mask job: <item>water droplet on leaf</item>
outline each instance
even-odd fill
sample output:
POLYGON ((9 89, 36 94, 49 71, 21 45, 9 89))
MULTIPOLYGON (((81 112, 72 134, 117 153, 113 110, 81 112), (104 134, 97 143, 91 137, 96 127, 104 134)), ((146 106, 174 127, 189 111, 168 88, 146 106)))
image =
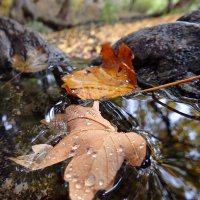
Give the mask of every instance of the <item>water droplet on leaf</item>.
POLYGON ((79 197, 78 195, 77 200, 85 200, 80 196, 79 197))
POLYGON ((119 153, 123 152, 123 148, 124 147, 120 146, 119 147, 117 150, 119 153))
POLYGON ((72 157, 76 155, 76 151, 72 149, 69 155, 69 157, 72 157))
POLYGON ((87 154, 90 155, 93 153, 93 149, 89 147, 88 149, 87 147, 87 154))
POLYGON ((88 193, 92 192, 91 191, 91 189, 90 188, 86 188, 85 192, 88 193))
POLYGON ((72 148, 72 150, 77 150, 80 146, 81 145, 75 144, 74 145, 72 148))
POLYGON ((87 122, 86 125, 88 126, 92 124, 91 122, 87 122))
POLYGON ((82 188, 82 184, 78 183, 77 182, 75 186, 77 190, 78 189, 81 189, 82 188))
POLYGON ((76 135, 72 137, 75 139, 78 139, 79 137, 80 136, 76 135))
POLYGON ((142 144, 139 146, 139 149, 143 149, 145 146, 146 145, 142 144))
POLYGON ((71 180, 72 176, 70 173, 67 173, 65 176, 65 177, 67 180, 71 180))
POLYGON ((93 175, 89 175, 85 180, 85 186, 91 187, 92 186, 95 184, 95 176, 93 175))
POLYGON ((93 158, 96 158, 97 154, 96 156, 96 152, 93 152, 92 155, 93 158))
POLYGON ((100 185, 98 186, 103 186, 104 182, 101 178, 98 183, 100 185))
POLYGON ((72 182, 77 182, 78 180, 78 179, 75 175, 72 180, 72 182))

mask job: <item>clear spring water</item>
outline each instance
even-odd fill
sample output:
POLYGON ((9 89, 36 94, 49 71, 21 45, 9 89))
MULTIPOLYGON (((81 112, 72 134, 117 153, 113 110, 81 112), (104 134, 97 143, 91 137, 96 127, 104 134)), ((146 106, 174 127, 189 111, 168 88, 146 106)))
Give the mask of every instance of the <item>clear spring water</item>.
MULTIPOLYGON (((161 199, 196 199, 200 198, 200 153, 199 149, 200 137, 200 122, 186 117, 169 110, 153 100, 151 94, 145 95, 140 94, 136 96, 121 97, 111 100, 107 100, 101 101, 100 108, 103 116, 107 119, 121 131, 136 131, 144 136, 147 140, 151 151, 144 162, 142 167, 137 169, 132 167, 125 162, 116 177, 116 181, 113 189, 105 193, 101 192, 98 193, 96 199, 122 200, 161 199)), ((73 103, 85 105, 89 105, 91 102, 74 99, 70 98, 56 83, 54 77, 50 71, 32 76, 19 76, 12 81, 0 79, 0 189, 0 199, 55 199, 69 199, 68 194, 68 184, 62 179, 64 169, 68 161, 37 171, 31 172, 7 159, 7 157, 27 154, 30 150, 32 145, 42 143, 56 144, 62 138, 64 133, 58 130, 54 131, 50 130, 44 125, 39 120, 52 118, 54 114, 63 111, 65 107, 73 103)), ((200 115, 198 100, 184 99, 178 99, 164 91, 162 94, 156 94, 161 101, 180 111, 189 115, 200 115)))

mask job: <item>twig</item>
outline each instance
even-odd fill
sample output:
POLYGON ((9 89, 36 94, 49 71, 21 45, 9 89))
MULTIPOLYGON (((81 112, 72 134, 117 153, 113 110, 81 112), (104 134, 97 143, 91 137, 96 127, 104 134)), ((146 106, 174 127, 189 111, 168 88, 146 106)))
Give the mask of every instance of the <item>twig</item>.
POLYGON ((169 87, 174 86, 185 83, 200 79, 200 75, 196 76, 194 76, 187 79, 177 81, 173 82, 158 86, 151 88, 150 88, 143 90, 137 92, 150 92, 155 91, 161 89, 163 89, 169 87))
POLYGON ((154 101, 165 107, 170 110, 175 112, 183 116, 191 119, 198 120, 200 121, 200 116, 197 116, 189 115, 185 113, 179 111, 171 107, 164 103, 159 100, 158 99, 154 93, 153 91, 152 93, 152 97, 154 101))
POLYGON ((14 80, 24 72, 22 71, 17 74, 3 85, 0 87, 0 89, 2 89, 8 84, 14 80))

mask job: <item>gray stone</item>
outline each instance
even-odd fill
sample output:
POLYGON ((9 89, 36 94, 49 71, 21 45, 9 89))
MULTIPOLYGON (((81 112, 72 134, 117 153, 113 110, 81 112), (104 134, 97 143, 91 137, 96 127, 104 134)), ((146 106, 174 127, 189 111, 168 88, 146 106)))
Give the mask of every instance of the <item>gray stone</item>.
POLYGON ((183 16, 178 19, 177 21, 183 21, 196 23, 200 23, 200 6, 198 9, 183 16))
MULTIPOLYGON (((145 85, 149 87, 167 83, 173 81, 185 78, 192 75, 194 76, 200 74, 200 24, 198 23, 177 21, 177 22, 160 25, 154 27, 142 29, 136 32, 130 34, 120 40, 114 44, 114 48, 117 50, 119 45, 123 43, 127 44, 132 50, 135 56, 133 63, 140 84, 145 85)), ((188 87, 188 94, 193 97, 200 97, 200 81, 196 81, 196 84, 191 87, 188 87), (189 91, 192 89, 194 91, 189 91)), ((199 17, 200 15, 200 10, 194 12, 197 20, 197 13, 199 17)), ((186 95, 187 91, 184 85, 184 90, 186 95)))
MULTIPOLYGON (((24 27, 22 25, 15 21, 11 19, 4 17, 0 17, 0 53, 1 51, 0 58, 0 68, 4 68, 8 67, 13 64, 12 63, 12 59, 13 55, 17 55, 21 56, 24 60, 27 60, 29 55, 31 54, 30 50, 31 51, 40 49, 40 52, 46 54, 47 60, 42 61, 46 62, 47 66, 53 63, 61 63, 61 60, 66 57, 60 50, 48 44, 46 40, 42 38, 42 36, 38 33, 34 31, 24 27)), ((45 58, 45 56, 42 57, 45 58)))

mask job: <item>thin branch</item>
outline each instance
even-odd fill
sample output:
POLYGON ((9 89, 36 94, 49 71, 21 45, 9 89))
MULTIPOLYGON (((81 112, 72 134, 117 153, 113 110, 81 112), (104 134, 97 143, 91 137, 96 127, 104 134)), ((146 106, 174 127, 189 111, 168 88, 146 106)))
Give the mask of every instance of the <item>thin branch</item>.
POLYGON ((14 80, 21 75, 24 71, 23 71, 21 72, 20 72, 13 77, 8 81, 0 87, 0 89, 4 89, 3 88, 14 80))
POLYGON ((173 82, 158 86, 151 88, 150 88, 143 90, 137 92, 137 93, 142 92, 150 92, 155 91, 161 89, 167 88, 173 86, 175 86, 181 84, 190 82, 195 80, 199 80, 200 79, 200 75, 196 76, 195 76, 185 79, 173 82))
POLYGON ((158 99, 154 93, 153 91, 152 93, 152 97, 154 101, 165 107, 170 110, 175 112, 183 116, 191 119, 200 121, 200 116, 197 116, 189 115, 185 113, 179 111, 171 107, 164 103, 159 100, 158 99))

